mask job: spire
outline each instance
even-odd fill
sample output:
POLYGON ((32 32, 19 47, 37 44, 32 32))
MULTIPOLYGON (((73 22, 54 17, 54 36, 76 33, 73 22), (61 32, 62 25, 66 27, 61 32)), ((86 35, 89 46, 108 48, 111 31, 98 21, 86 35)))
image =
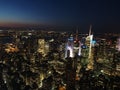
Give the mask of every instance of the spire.
POLYGON ((77 42, 78 38, 78 29, 76 29, 76 38, 75 38, 77 42))
POLYGON ((90 24, 89 35, 91 35, 92 24, 91 26, 90 24))

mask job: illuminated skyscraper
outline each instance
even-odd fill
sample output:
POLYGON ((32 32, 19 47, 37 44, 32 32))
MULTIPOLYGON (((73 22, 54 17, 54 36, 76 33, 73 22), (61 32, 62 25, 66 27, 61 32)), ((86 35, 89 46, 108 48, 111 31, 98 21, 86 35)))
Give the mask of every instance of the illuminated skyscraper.
POLYGON ((45 40, 43 39, 39 39, 38 42, 38 52, 42 54, 43 56, 45 52, 45 47, 44 49, 45 44, 45 40))
POLYGON ((76 31, 76 36, 74 42, 74 53, 78 55, 79 56, 81 56, 81 43, 79 39, 78 38, 78 31, 76 31))
POLYGON ((65 49, 65 58, 70 57, 72 58, 76 55, 80 56, 81 54, 81 43, 79 39, 78 38, 78 31, 76 34, 75 40, 71 34, 70 38, 68 38, 65 49))
POLYGON ((68 38, 68 40, 66 44, 65 51, 65 58, 69 57, 73 58, 74 57, 73 52, 73 42, 74 44, 73 36, 70 36, 70 38, 68 38))
POLYGON ((44 39, 39 39, 38 42, 38 52, 44 56, 49 52, 49 44, 47 42, 46 43, 44 39))
POLYGON ((89 34, 86 38, 86 44, 88 48, 88 61, 87 70, 92 69, 93 69, 93 62, 94 64, 93 59, 93 50, 92 46, 93 36, 91 33, 91 30, 92 26, 90 26, 89 34))

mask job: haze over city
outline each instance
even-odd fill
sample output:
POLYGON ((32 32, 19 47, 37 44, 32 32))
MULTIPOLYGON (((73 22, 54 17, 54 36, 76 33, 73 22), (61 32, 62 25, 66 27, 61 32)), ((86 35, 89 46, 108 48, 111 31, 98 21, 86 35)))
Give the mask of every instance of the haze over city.
POLYGON ((120 32, 120 11, 120 4, 119 6, 120 1, 118 0, 0 0, 0 26, 11 27, 23 27, 27 25, 30 26, 36 26, 36 29, 38 25, 42 26, 46 26, 55 27, 54 31, 55 30, 57 31, 61 30, 70 31, 76 30, 77 27, 81 32, 87 32, 89 28, 90 24, 92 24, 93 28, 93 32, 113 32, 115 33, 120 32))

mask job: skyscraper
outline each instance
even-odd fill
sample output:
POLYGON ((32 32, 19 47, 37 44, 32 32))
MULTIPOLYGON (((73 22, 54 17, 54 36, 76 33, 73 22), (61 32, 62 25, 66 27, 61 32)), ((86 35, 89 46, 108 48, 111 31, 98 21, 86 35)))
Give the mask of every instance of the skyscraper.
POLYGON ((86 44, 88 48, 88 61, 87 70, 92 69, 93 69, 93 50, 92 46, 93 36, 91 33, 91 30, 92 26, 90 24, 90 28, 88 36, 86 38, 86 44))
POLYGON ((76 55, 80 56, 81 54, 81 43, 79 39, 78 38, 78 32, 76 32, 76 34, 75 39, 72 34, 70 37, 71 38, 68 38, 65 49, 65 58, 70 57, 72 58, 76 56, 76 55))
POLYGON ((49 51, 49 44, 47 42, 46 43, 44 39, 38 39, 38 52, 41 54, 43 55, 41 56, 45 56, 49 51))
POLYGON ((73 46, 74 40, 72 35, 71 34, 70 38, 68 38, 65 49, 65 58, 69 57, 73 58, 74 57, 73 50, 73 46))

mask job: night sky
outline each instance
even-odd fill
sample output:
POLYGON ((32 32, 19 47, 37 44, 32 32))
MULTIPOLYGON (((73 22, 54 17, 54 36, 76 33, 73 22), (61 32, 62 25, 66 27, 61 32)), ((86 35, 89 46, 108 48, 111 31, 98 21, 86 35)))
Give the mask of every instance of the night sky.
POLYGON ((58 30, 75 30, 76 28, 80 30, 78 31, 84 32, 88 31, 90 24, 92 24, 93 28, 93 32, 120 32, 120 0, 0 0, 0 26, 8 26, 13 25, 11 26, 18 25, 24 25, 28 24, 33 25, 48 25, 56 27, 58 27, 58 30))

